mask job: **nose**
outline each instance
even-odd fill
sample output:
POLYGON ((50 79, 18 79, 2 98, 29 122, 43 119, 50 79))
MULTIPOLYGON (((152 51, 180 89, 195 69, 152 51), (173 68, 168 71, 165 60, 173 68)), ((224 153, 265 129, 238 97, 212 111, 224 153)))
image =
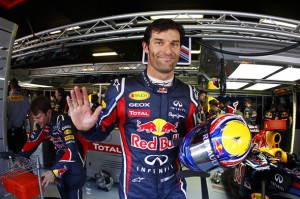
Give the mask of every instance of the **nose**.
POLYGON ((173 45, 170 43, 166 43, 164 46, 164 52, 167 54, 171 54, 173 51, 173 45))

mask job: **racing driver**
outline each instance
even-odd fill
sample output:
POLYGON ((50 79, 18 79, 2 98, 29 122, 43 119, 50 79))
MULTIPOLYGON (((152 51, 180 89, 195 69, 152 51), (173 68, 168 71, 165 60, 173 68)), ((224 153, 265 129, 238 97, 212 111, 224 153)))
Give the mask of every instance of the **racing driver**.
POLYGON ((142 44, 143 49, 148 55, 148 63, 146 69, 140 74, 136 76, 113 80, 105 95, 104 102, 93 114, 90 108, 86 87, 82 87, 82 93, 77 85, 71 92, 71 99, 67 97, 72 121, 83 136, 89 140, 100 141, 105 139, 117 123, 120 130, 123 159, 123 164, 120 177, 119 192, 119 198, 138 199, 144 198, 153 199, 186 199, 186 181, 176 178, 176 174, 180 169, 180 163, 177 157, 178 148, 174 146, 172 140, 183 136, 195 126, 197 121, 198 91, 197 89, 183 83, 174 76, 174 71, 178 61, 185 32, 181 25, 170 19, 157 19, 146 28, 142 44))

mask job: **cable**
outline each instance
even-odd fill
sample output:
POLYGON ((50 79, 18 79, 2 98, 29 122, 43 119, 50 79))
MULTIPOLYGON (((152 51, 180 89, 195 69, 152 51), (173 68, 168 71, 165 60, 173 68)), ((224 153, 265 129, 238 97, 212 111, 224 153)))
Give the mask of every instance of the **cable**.
POLYGON ((226 95, 226 75, 224 63, 224 58, 221 58, 220 68, 221 68, 219 76, 220 85, 219 83, 220 89, 220 94, 222 97, 226 95))
POLYGON ((297 47, 300 46, 300 43, 297 43, 290 46, 285 47, 281 49, 267 52, 255 53, 240 53, 228 51, 225 51, 221 49, 216 48, 207 44, 203 43, 199 41, 195 41, 196 43, 214 51, 230 55, 241 56, 263 56, 276 54, 287 51, 289 50, 297 47))
POLYGON ((220 94, 222 97, 226 95, 226 75, 224 60, 224 56, 222 48, 222 42, 220 42, 219 45, 220 45, 220 49, 222 57, 220 61, 220 66, 219 81, 219 85, 220 89, 219 87, 220 94))

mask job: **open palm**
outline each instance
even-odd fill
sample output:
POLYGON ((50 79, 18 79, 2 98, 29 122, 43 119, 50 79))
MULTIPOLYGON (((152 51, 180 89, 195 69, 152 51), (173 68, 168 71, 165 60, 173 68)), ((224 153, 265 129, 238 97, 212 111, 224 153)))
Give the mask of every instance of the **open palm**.
POLYGON ((82 87, 82 93, 77 85, 76 87, 75 85, 74 90, 71 90, 71 99, 68 95, 67 100, 67 102, 69 106, 70 112, 70 114, 72 121, 78 130, 86 131, 90 129, 95 125, 100 114, 103 106, 99 106, 94 112, 91 110, 90 103, 88 99, 88 95, 86 87, 82 87))

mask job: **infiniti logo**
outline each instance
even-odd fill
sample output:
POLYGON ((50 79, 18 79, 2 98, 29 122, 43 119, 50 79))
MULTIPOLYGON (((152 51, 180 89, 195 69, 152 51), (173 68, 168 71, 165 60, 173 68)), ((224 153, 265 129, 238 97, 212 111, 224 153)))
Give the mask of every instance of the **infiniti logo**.
POLYGON ((153 166, 155 163, 159 163, 159 166, 161 166, 165 164, 165 162, 166 164, 168 160, 168 156, 164 155, 147 155, 149 156, 145 157, 144 161, 149 165, 153 166))
POLYGON ((173 103, 174 106, 177 107, 182 107, 183 106, 182 102, 181 102, 177 100, 176 99, 173 103))
POLYGON ((280 174, 276 174, 275 177, 275 181, 281 184, 283 182, 283 178, 280 174))

